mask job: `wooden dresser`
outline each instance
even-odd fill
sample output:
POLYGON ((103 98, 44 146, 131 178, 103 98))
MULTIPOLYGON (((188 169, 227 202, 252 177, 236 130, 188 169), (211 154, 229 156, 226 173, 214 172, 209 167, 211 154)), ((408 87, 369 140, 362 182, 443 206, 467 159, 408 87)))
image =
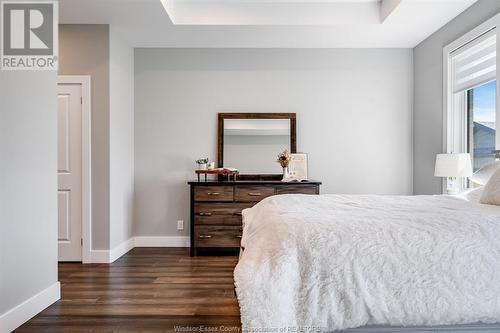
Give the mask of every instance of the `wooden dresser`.
POLYGON ((319 194, 319 189, 321 182, 314 181, 297 183, 286 183, 279 181, 211 181, 204 182, 190 181, 190 220, 191 242, 191 256, 197 255, 199 249, 205 252, 217 250, 228 252, 235 252, 239 250, 242 233, 242 210, 251 207, 266 197, 278 194, 319 194))

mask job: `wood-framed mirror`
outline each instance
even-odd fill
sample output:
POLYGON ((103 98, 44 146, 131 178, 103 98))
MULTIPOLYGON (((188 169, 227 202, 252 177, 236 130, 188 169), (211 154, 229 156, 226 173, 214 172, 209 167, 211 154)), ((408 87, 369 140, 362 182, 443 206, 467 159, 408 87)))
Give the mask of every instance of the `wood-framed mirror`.
POLYGON ((240 173, 239 180, 280 180, 282 176, 282 169, 276 161, 278 154, 286 149, 291 153, 296 153, 296 113, 218 113, 218 167, 229 167, 238 169, 240 173))

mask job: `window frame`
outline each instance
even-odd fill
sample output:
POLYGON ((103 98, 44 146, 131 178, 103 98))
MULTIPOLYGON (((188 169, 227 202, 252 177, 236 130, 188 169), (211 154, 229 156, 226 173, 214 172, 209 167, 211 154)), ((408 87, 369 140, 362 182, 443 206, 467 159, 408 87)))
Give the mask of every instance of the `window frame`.
MULTIPOLYGON (((496 38, 496 43, 497 55, 496 59, 497 65, 497 72, 500 68, 500 29, 500 14, 498 14, 451 43, 444 47, 443 52, 443 144, 442 151, 446 153, 467 153, 469 148, 468 135, 469 119, 468 110, 467 91, 463 91, 459 93, 454 93, 453 88, 452 67, 452 53, 470 42, 494 29, 497 29, 496 38)), ((497 82, 496 89, 496 117, 498 126, 500 126, 500 86, 497 82)), ((442 193, 446 193, 450 181, 446 178, 442 178, 442 193)), ((468 181, 464 177, 459 183, 459 190, 463 190, 468 188, 468 181)), ((500 135, 496 135, 496 149, 500 149, 500 135)))

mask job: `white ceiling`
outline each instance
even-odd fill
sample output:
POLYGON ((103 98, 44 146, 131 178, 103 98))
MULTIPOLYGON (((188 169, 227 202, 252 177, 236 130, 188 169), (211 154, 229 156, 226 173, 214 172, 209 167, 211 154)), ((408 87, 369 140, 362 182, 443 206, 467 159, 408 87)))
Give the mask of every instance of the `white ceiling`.
POLYGON ((477 1, 472 0, 286 0, 60 0, 60 22, 67 24, 111 24, 135 47, 186 47, 229 48, 412 48, 477 1))

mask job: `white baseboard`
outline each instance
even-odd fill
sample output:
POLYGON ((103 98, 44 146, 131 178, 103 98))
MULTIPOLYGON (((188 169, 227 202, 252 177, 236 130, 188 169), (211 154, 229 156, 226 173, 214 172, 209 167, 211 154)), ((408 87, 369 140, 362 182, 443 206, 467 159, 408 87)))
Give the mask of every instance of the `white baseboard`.
POLYGON ((134 248, 135 244, 135 240, 133 236, 131 238, 114 247, 114 248, 109 251, 109 263, 113 262, 134 248))
POLYGON ((190 238, 187 236, 135 236, 135 247, 190 247, 190 238))
POLYGON ((91 263, 111 263, 113 262, 129 251, 134 248, 134 237, 131 238, 119 244, 110 250, 91 250, 91 263))
POLYGON ((90 263, 111 263, 119 258, 135 247, 189 247, 190 243, 190 238, 187 236, 135 236, 125 241, 110 250, 91 250, 91 259, 90 263))
POLYGON ((55 302, 60 299, 60 283, 57 282, 10 310, 0 316, 0 332, 11 332, 36 315, 55 302))
POLYGON ((90 262, 88 263, 109 263, 110 256, 109 253, 111 251, 107 250, 91 250, 90 258, 90 262))

